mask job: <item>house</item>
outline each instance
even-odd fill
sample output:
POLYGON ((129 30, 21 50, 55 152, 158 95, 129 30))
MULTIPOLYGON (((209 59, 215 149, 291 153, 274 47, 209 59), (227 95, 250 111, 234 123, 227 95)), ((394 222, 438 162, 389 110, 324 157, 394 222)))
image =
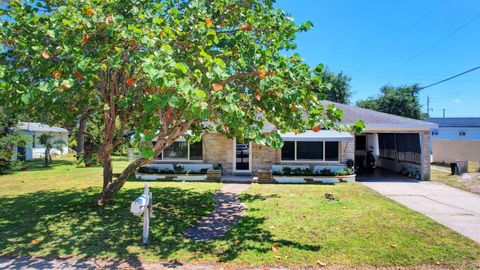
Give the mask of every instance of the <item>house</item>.
POLYGON ((438 128, 431 129, 431 134, 432 142, 431 146, 432 154, 432 161, 437 162, 450 163, 458 160, 480 162, 480 117, 457 117, 453 118, 428 118, 426 121, 438 124, 438 128))
MULTIPOLYGON (((343 124, 352 124, 361 119, 365 121, 366 127, 364 134, 355 136, 349 133, 330 130, 322 130, 318 132, 308 131, 301 134, 287 133, 281 135, 284 141, 283 149, 275 149, 247 141, 232 140, 219 133, 209 133, 204 135, 201 142, 190 144, 184 139, 179 139, 161 153, 154 163, 160 164, 164 163, 175 164, 206 164, 221 165, 224 174, 243 175, 254 175, 261 169, 272 169, 273 165, 308 166, 312 169, 316 166, 330 166, 346 164, 350 159, 360 165, 365 162, 365 157, 368 149, 372 149, 377 162, 377 166, 396 172, 404 170, 418 174, 418 178, 424 180, 430 180, 430 130, 437 127, 436 124, 383 113, 342 104, 324 101, 324 105, 334 104, 344 112, 343 124)), ((264 126, 264 132, 271 132, 276 129, 272 124, 264 126)))
POLYGON ((21 122, 17 125, 16 129, 29 137, 26 147, 17 147, 16 151, 16 155, 17 159, 22 160, 31 160, 35 158, 40 158, 44 157, 45 153, 45 146, 40 143, 40 138, 42 134, 48 134, 53 136, 53 141, 57 141, 61 140, 65 143, 62 147, 62 151, 53 147, 49 152, 53 155, 61 156, 62 155, 68 153, 68 130, 60 127, 54 127, 44 124, 40 123, 26 122, 21 122))

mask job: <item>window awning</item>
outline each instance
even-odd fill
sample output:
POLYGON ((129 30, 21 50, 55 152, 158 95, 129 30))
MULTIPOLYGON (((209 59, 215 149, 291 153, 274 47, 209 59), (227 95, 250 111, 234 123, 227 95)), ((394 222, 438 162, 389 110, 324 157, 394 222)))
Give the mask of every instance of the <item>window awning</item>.
POLYGON ((353 141, 353 135, 347 132, 341 132, 333 130, 320 130, 319 132, 307 131, 303 133, 296 134, 293 132, 284 133, 284 134, 280 133, 280 135, 284 141, 353 141))

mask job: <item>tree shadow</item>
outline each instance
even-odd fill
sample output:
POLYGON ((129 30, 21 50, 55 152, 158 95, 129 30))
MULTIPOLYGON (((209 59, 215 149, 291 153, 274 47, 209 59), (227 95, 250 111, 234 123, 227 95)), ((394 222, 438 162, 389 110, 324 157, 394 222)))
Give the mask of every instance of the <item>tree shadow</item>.
POLYGON ((51 162, 49 167, 45 167, 43 161, 44 163, 43 159, 36 159, 31 161, 27 161, 23 163, 22 167, 16 167, 4 172, 0 173, 0 175, 13 175, 26 171, 41 171, 54 170, 56 167, 68 165, 76 165, 76 162, 68 160, 60 159, 55 159, 51 162))
MULTIPOLYGON (((320 250, 321 246, 304 244, 284 239, 271 233, 265 225, 265 218, 248 215, 239 220, 223 238, 210 241, 189 241, 184 236, 184 232, 204 216, 208 216, 215 207, 212 190, 201 192, 191 189, 172 187, 151 187, 154 201, 154 216, 151 220, 150 240, 147 248, 141 244, 142 218, 134 216, 129 212, 130 204, 142 192, 142 188, 121 190, 117 195, 114 204, 101 207, 95 206, 92 202, 100 191, 99 187, 80 190, 50 191, 41 191, 16 196, 0 197, 0 257, 11 257, 20 264, 28 262, 37 263, 32 256, 45 256, 49 258, 70 257, 80 258, 80 263, 103 258, 118 266, 122 263, 135 268, 141 268, 140 258, 146 254, 157 259, 168 259, 187 252, 195 257, 212 256, 222 263, 233 261, 244 252, 252 251, 261 254, 271 251, 272 245, 316 252, 320 250)), ((280 197, 275 194, 266 196, 241 194, 243 202, 250 202, 280 197)), ((247 211, 256 212, 252 208, 247 211)))
MULTIPOLYGON (((307 251, 316 252, 320 251, 322 247, 318 245, 303 244, 288 240, 282 239, 274 235, 266 228, 265 224, 266 218, 262 217, 256 217, 248 214, 234 225, 223 238, 219 239, 222 243, 220 249, 215 241, 207 241, 191 242, 189 249, 193 252, 207 254, 216 254, 219 263, 226 263, 234 260, 240 256, 243 252, 254 251, 258 254, 263 254, 272 251, 272 246, 276 246, 280 248, 287 247, 307 251)), ((258 200, 263 201, 272 198, 279 198, 279 195, 273 194, 265 196, 260 194, 253 194, 242 193, 239 197, 242 202, 253 202, 258 200)), ((249 207, 248 212, 255 212, 259 209, 249 207)))
MULTIPOLYGON (((78 191, 41 191, 13 197, 0 197, 0 255, 17 257, 48 254, 48 257, 78 256, 83 257, 101 257, 131 259, 135 260, 144 249, 140 243, 143 219, 132 215, 129 211, 131 201, 141 194, 142 189, 132 189, 122 190, 117 196, 114 204, 101 207, 95 206, 92 202, 100 190, 96 187, 78 191)), ((173 187, 156 188, 152 186, 151 190, 154 195, 154 216, 151 220, 150 242, 147 249, 162 258, 166 258, 173 252, 180 248, 184 240, 182 233, 196 222, 201 217, 209 214, 214 209, 213 195, 211 191, 201 192, 173 187)))

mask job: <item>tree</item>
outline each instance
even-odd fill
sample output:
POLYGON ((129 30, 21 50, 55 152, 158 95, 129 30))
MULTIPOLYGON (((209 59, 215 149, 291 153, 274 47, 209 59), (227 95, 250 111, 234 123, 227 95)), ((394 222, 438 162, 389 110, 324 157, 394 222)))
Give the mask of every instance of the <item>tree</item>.
POLYGON ((341 72, 337 74, 327 69, 325 69, 320 76, 325 84, 322 91, 325 95, 325 99, 335 102, 345 104, 349 104, 352 94, 350 83, 351 79, 350 77, 341 72))
POLYGON ((103 167, 103 189, 97 204, 109 203, 134 170, 147 163, 183 134, 191 141, 199 140, 202 133, 215 130, 230 137, 243 138, 272 147, 282 147, 282 142, 278 133, 262 134, 262 128, 268 120, 281 131, 303 131, 319 125, 328 128, 347 128, 336 125, 342 114, 334 105, 323 109, 319 103, 323 96, 313 89, 324 88, 320 76, 323 66, 319 65, 314 71, 296 54, 287 56, 282 53, 296 47, 294 40, 297 32, 309 30, 313 25, 309 22, 297 25, 280 9, 274 8, 271 0, 226 0, 202 1, 198 0, 130 1, 107 0, 103 1, 86 0, 82 1, 40 1, 29 3, 22 1, 8 1, 1 15, 11 19, 2 21, 0 36, 4 46, 0 70, 6 75, 2 92, 18 106, 8 106, 17 110, 22 103, 28 105, 26 111, 58 118, 73 119, 79 115, 81 107, 86 106, 102 120, 102 137, 98 145, 98 155, 103 167), (135 131, 135 139, 142 156, 130 164, 117 179, 113 179, 111 155, 114 148, 124 141, 123 134, 126 129, 135 131))
POLYGON ((45 167, 49 167, 52 160, 51 157, 51 150, 55 148, 62 152, 63 151, 62 147, 67 143, 62 140, 58 139, 56 140, 54 136, 52 134, 48 133, 49 134, 45 133, 40 136, 39 140, 40 144, 44 145, 45 147, 44 160, 44 165, 45 167))
POLYGON ((370 97, 364 100, 357 101, 357 106, 382 112, 416 119, 422 119, 424 116, 421 111, 421 107, 418 96, 419 92, 419 85, 415 84, 413 85, 396 87, 385 85, 380 90, 381 94, 375 97, 370 97))
POLYGON ((0 106, 0 173, 5 171, 9 169, 12 165, 14 161, 14 155, 15 147, 20 146, 25 146, 27 140, 26 136, 15 130, 15 126, 16 126, 18 122, 15 116, 10 116, 3 113, 3 110, 0 106))

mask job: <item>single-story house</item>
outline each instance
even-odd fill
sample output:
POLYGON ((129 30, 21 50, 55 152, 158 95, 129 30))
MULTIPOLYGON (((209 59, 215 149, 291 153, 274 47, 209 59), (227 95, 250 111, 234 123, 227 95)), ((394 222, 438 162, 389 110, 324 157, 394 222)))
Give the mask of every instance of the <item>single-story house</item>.
POLYGON ((53 137, 53 141, 58 141, 60 140, 64 142, 61 152, 59 149, 53 148, 50 151, 51 155, 61 156, 68 153, 68 138, 69 132, 64 128, 51 126, 44 124, 40 123, 26 122, 21 122, 17 125, 16 129, 29 137, 28 144, 24 147, 18 146, 15 153, 16 159, 23 160, 31 160, 37 158, 43 158, 45 154, 46 149, 44 145, 40 144, 40 138, 42 134, 49 134, 53 137))
MULTIPOLYGON (((242 142, 230 139, 220 133, 209 133, 204 135, 201 142, 190 144, 185 139, 179 139, 161 153, 155 163, 192 164, 220 164, 224 174, 243 175, 255 175, 258 170, 271 169, 273 165, 286 165, 290 166, 305 165, 312 167, 325 165, 325 166, 346 164, 350 159, 358 164, 364 163, 367 150, 372 149, 377 162, 377 166, 396 172, 404 170, 418 174, 418 178, 424 180, 430 180, 430 130, 438 126, 433 123, 412 119, 327 101, 323 101, 324 105, 333 104, 344 112, 343 124, 352 124, 359 120, 363 120, 367 127, 362 135, 354 135, 347 132, 341 132, 330 130, 322 130, 318 132, 308 131, 301 134, 287 133, 281 135, 284 141, 283 149, 275 149, 250 142, 242 142)), ((272 125, 266 125, 264 132, 271 132, 276 128, 272 125)))
POLYGON ((480 117, 455 117, 451 118, 428 118, 426 121, 438 124, 438 128, 433 128, 431 131, 432 145, 431 143, 432 159, 433 162, 441 162, 448 163, 461 160, 480 162, 480 117))

